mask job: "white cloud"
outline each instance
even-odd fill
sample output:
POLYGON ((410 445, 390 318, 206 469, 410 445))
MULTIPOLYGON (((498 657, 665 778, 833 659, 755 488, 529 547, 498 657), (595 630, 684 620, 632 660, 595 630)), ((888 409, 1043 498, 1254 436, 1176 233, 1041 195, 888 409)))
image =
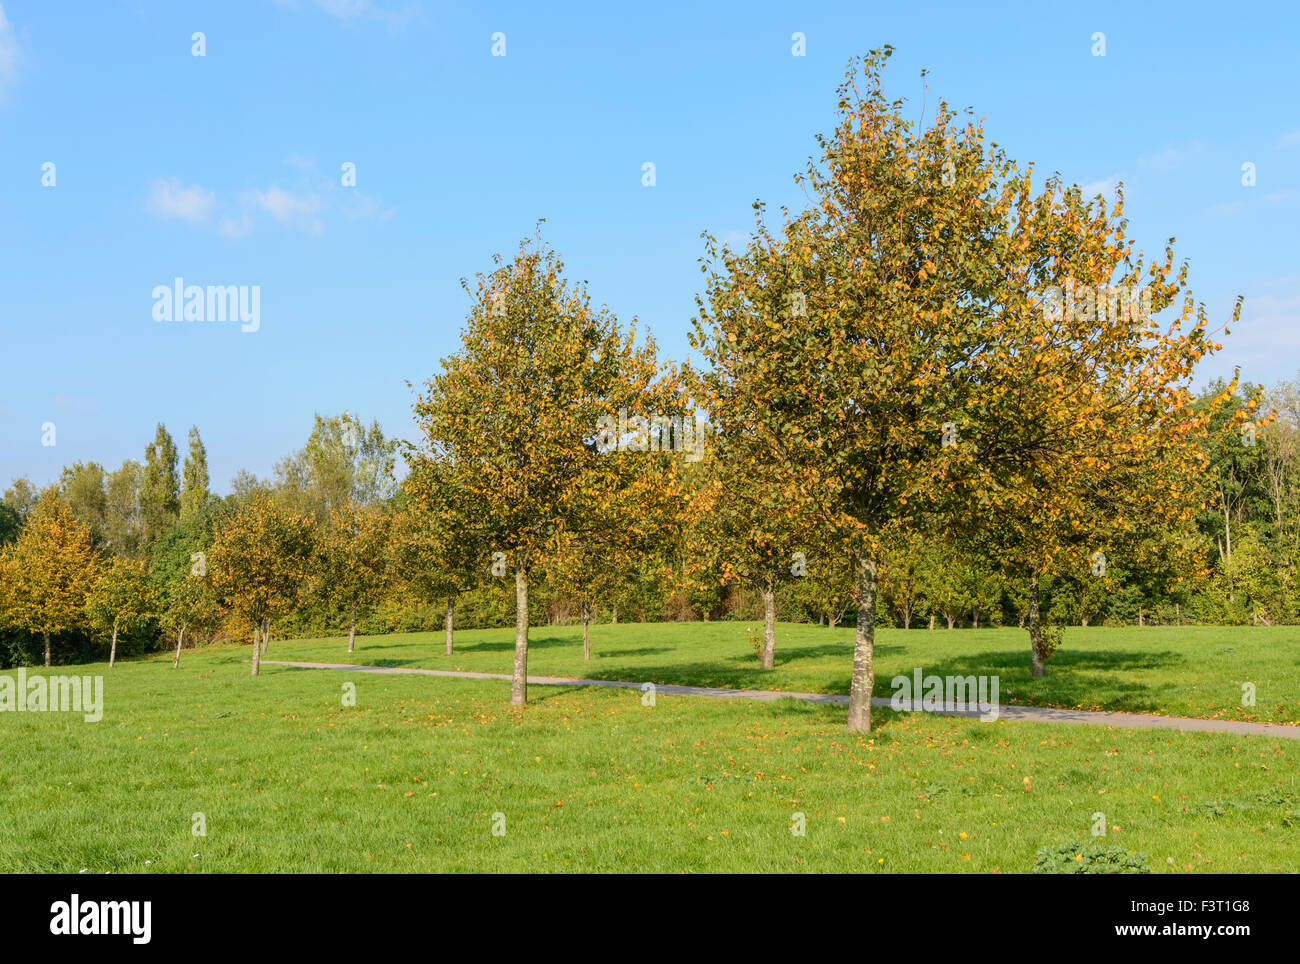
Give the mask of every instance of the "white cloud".
POLYGON ((1121 179, 1120 174, 1114 174, 1107 178, 1080 186, 1084 201, 1090 201, 1098 194, 1102 195, 1108 204, 1113 204, 1116 198, 1116 190, 1121 179))
POLYGON ((292 192, 281 189, 278 185, 273 185, 267 193, 256 189, 252 195, 255 205, 268 213, 280 223, 289 223, 313 216, 320 210, 321 202, 318 196, 309 194, 297 195, 292 192))
POLYGON ((1206 208, 1206 212, 1213 215, 1228 215, 1235 214, 1243 208, 1244 204, 1241 200, 1213 205, 1206 208))
POLYGON ((1180 167, 1188 160, 1200 154, 1203 150, 1203 146, 1199 141, 1187 145, 1166 147, 1161 151, 1140 156, 1137 161, 1139 166, 1148 167, 1161 172, 1170 172, 1180 167))
POLYGON ((16 85, 18 76, 19 48, 17 38, 10 23, 7 19, 2 3, 0 6, 0 102, 5 101, 10 90, 16 85))
POLYGON ((148 208, 159 216, 181 218, 196 224, 208 222, 210 215, 216 215, 216 235, 231 240, 248 238, 260 224, 270 221, 312 236, 323 236, 331 222, 386 221, 396 213, 396 208, 384 206, 381 198, 350 188, 343 188, 337 179, 324 174, 312 159, 291 153, 284 159, 285 165, 297 169, 298 175, 289 189, 275 183, 265 190, 256 188, 221 198, 197 186, 183 187, 176 178, 155 180, 148 208))
POLYGON ((216 201, 213 193, 198 186, 182 187, 177 178, 155 180, 148 202, 148 209, 157 216, 164 218, 177 218, 194 223, 206 221, 216 201))
POLYGON ((237 240, 247 237, 253 231, 253 222, 247 213, 242 213, 236 217, 223 217, 218 226, 217 231, 220 236, 232 240, 237 240))
POLYGON ((1277 144, 1280 147, 1286 147, 1300 144, 1300 129, 1286 133, 1279 138, 1277 144))
POLYGON ((1289 203, 1300 199, 1300 190, 1296 189, 1285 189, 1279 191, 1273 192, 1267 195, 1265 201, 1272 203, 1289 203))

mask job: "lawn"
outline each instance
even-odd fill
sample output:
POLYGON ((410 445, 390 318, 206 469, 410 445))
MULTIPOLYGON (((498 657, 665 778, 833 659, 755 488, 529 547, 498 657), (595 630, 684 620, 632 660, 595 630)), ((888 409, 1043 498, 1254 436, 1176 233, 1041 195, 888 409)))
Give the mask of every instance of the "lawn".
MULTIPOLYGON (((876 696, 890 696, 890 679, 921 667, 926 673, 998 675, 1002 703, 1280 723, 1300 723, 1300 627, 1178 627, 1114 628, 1066 628, 1063 644, 1040 680, 1030 676, 1028 634, 1019 628, 942 630, 880 630, 875 644, 876 696), (1244 682, 1255 683, 1255 706, 1242 706, 1244 682)), ((761 623, 718 622, 599 625, 592 628, 593 659, 583 661, 580 626, 535 627, 530 631, 529 674, 845 694, 849 692, 853 627, 828 628, 795 623, 777 625, 776 668, 763 671, 747 640, 747 628, 762 632, 761 623)), ((509 673, 512 667, 514 628, 457 632, 454 655, 445 656, 445 635, 437 633, 358 637, 356 652, 348 656, 344 639, 273 641, 268 658, 509 673)))
MULTIPOLYGON (((69 713, 0 713, 0 872, 688 871, 1028 872, 1039 848, 1093 842, 1089 829, 1104 814, 1104 846, 1144 853, 1153 872, 1295 872, 1300 870, 1296 741, 1230 735, 969 720, 876 710, 870 738, 845 732, 843 707, 661 695, 646 707, 638 691, 535 686, 525 711, 507 706, 508 683, 266 667, 251 679, 243 648, 186 652, 179 671, 164 657, 77 669, 107 677, 103 720, 90 724, 69 713), (805 815, 806 835, 790 833, 795 814, 805 815), (356 687, 356 706, 342 705, 347 683, 356 687), (194 836, 195 813, 203 813, 206 835, 194 836)), ((845 634, 782 626, 788 660, 772 675, 744 669, 735 645, 706 680, 705 645, 695 638, 676 668, 670 639, 735 633, 736 625, 599 628, 601 675, 618 675, 620 667, 696 682, 835 686, 847 672, 845 634)), ((363 639, 357 657, 500 670, 506 665, 505 633, 461 634, 465 652, 451 661, 431 654, 435 638, 363 639)), ((1099 676, 1145 681, 1109 694, 1165 692, 1159 681, 1177 672, 1173 634, 1152 649, 1123 644, 1099 676)), ((926 666, 955 665, 964 642, 971 668, 1011 660, 1010 635, 935 631, 923 649, 943 658, 926 666)), ((534 671, 555 672, 571 664, 569 632, 541 629, 534 671)), ((270 657, 343 657, 345 642, 273 643, 270 657)), ((1259 649, 1219 630, 1217 643, 1205 633, 1186 634, 1198 651, 1259 649)), ((882 672, 902 671, 901 634, 885 634, 882 672)), ((1114 633, 1111 640, 1158 639, 1114 633)), ((1252 672, 1272 664, 1256 655, 1252 672)))

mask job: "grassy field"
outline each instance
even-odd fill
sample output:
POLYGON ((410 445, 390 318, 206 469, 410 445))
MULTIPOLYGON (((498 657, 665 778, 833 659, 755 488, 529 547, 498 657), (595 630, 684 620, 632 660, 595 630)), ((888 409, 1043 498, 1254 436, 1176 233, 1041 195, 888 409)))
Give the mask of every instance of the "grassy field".
MULTIPOLYGON (((187 652, 177 672, 166 657, 77 670, 107 676, 104 719, 91 724, 70 713, 0 713, 0 872, 737 871, 1027 872, 1040 848, 1093 843, 1088 828, 1104 814, 1104 846, 1144 852, 1153 872, 1300 872, 1297 742, 1256 737, 969 720, 875 711, 871 738, 846 733, 843 707, 663 696, 651 708, 633 691, 535 686, 526 710, 507 707, 508 683, 264 667, 261 678, 249 678, 244 648, 187 652), (344 683, 356 684, 356 707, 342 705, 344 683), (790 833, 797 812, 806 816, 806 835, 790 833), (194 814, 203 813, 207 835, 193 836, 194 814)), ((745 668, 744 625, 598 628, 599 657, 583 668, 569 630, 539 630, 534 671, 799 688, 835 688, 847 679, 847 632, 782 626, 783 662, 773 674, 745 668), (720 641, 740 632, 707 670, 705 637, 720 641)), ((1109 705, 1129 694, 1144 708, 1183 712, 1202 705, 1216 690, 1206 656, 1231 648, 1219 672, 1289 683, 1294 708, 1295 666, 1259 650, 1297 651, 1281 631, 1182 631, 1120 631, 1098 630, 1068 642, 1078 657, 1051 665, 1064 694, 1081 694, 1090 678, 1109 705), (1089 669, 1081 654, 1110 652, 1089 669)), ((934 631, 904 652, 901 633, 884 634, 883 674, 919 665, 1010 672, 1016 634, 934 631)), ((507 632, 462 633, 460 656, 434 656, 437 637, 363 639, 356 655, 376 661, 505 670, 507 632)), ((272 643, 272 658, 343 658, 344 641, 272 643)))
MULTIPOLYGON (((1282 723, 1300 723, 1300 628, 1150 627, 1146 628, 1067 628, 1059 653, 1049 662, 1045 679, 1030 676, 1028 634, 1020 629, 878 631, 876 647, 876 696, 890 696, 890 679, 920 666, 926 673, 999 675, 1003 703, 1282 723), (1256 706, 1242 706, 1242 682, 1256 684, 1256 706)), ((762 630, 761 623, 725 622, 598 625, 592 628, 593 659, 583 662, 580 626, 535 627, 530 631, 529 670, 531 674, 848 694, 853 627, 832 629, 802 624, 778 624, 775 669, 763 671, 747 640, 746 629, 762 630)), ((512 669, 513 628, 457 632, 454 655, 445 656, 445 637, 439 633, 359 637, 355 654, 347 655, 345 639, 274 642, 269 658, 507 673, 512 669)))

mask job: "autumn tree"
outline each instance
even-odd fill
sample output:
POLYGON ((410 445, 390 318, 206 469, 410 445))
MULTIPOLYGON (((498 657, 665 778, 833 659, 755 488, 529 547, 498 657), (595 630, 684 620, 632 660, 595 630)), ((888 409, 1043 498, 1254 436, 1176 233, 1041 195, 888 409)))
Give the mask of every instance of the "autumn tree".
POLYGON ((260 641, 267 638, 271 620, 296 608, 302 593, 314 547, 314 527, 310 520, 277 503, 264 494, 258 494, 220 527, 207 562, 214 589, 237 615, 254 628, 252 675, 259 675, 260 641))
MULTIPOLYGON (((838 122, 801 181, 813 204, 774 234, 764 224, 761 204, 756 237, 742 253, 709 243, 710 271, 693 342, 711 362, 712 418, 786 479, 856 562, 858 619, 848 721, 850 731, 868 731, 878 571, 883 545, 893 536, 937 526, 976 528, 1014 522, 1071 513, 1081 489, 1117 466, 1181 444, 1197 427, 1189 421, 1184 381, 1211 344, 1202 309, 1185 333, 1177 328, 1191 313, 1189 306, 1163 330, 1125 320, 1070 311, 1068 321, 1052 322, 1043 307, 1052 285, 1151 285, 1156 312, 1174 302, 1183 274, 1172 275, 1172 255, 1150 266, 1131 258, 1121 223, 1053 178, 1035 196, 1032 177, 985 139, 982 124, 969 118, 962 125, 942 101, 928 127, 904 117, 902 102, 885 99, 880 80, 888 48, 852 66, 839 90, 838 122)), ((1056 540, 1051 536, 1026 553, 1038 568, 1050 560, 1056 540)), ((1144 496, 1181 502, 1185 495, 1175 481, 1144 496)), ((1121 472, 1104 482, 1112 496, 1121 472)))
POLYGON ((357 608, 373 605, 389 576, 389 518, 377 509, 363 507, 350 502, 332 509, 317 546, 317 580, 320 593, 327 602, 338 606, 348 613, 348 653, 354 652, 357 608))
POLYGON ((87 596, 85 607, 88 620, 92 628, 111 635, 108 666, 114 667, 119 632, 131 633, 145 626, 156 614, 156 598, 150 585, 149 575, 143 562, 116 557, 105 565, 87 596))
MULTIPOLYGON (((659 404, 650 388, 662 385, 652 342, 637 346, 633 332, 625 332, 607 309, 593 307, 584 287, 565 281, 561 259, 540 240, 523 244, 512 262, 495 257, 496 269, 462 284, 473 301, 459 352, 442 361, 442 371, 428 380, 414 407, 421 434, 417 456, 438 464, 441 480, 428 511, 448 513, 473 527, 474 539, 514 572, 516 605, 515 656, 510 700, 515 706, 526 703, 529 581, 550 547, 568 533, 586 533, 595 539, 609 522, 609 481, 618 475, 618 461, 597 450, 600 419, 659 404)), ((637 525, 637 519, 620 519, 619 525, 637 525)), ((684 414, 665 406, 662 415, 684 414)))
POLYGON ((180 508, 179 481, 177 469, 177 451, 174 441, 163 424, 159 423, 156 428, 155 439, 146 447, 146 459, 141 480, 139 497, 143 521, 143 540, 146 546, 153 545, 179 517, 180 508))
POLYGON ((51 492, 46 492, 32 509, 17 540, 3 552, 3 595, 7 597, 6 616, 11 625, 40 636, 43 643, 45 667, 51 666, 51 636, 86 628, 86 601, 98 575, 98 563, 87 527, 76 519, 67 505, 51 492))
POLYGON ((206 451, 196 426, 191 426, 188 438, 189 450, 183 466, 183 474, 179 500, 179 518, 184 521, 197 517, 205 511, 210 497, 209 486, 209 476, 206 451))

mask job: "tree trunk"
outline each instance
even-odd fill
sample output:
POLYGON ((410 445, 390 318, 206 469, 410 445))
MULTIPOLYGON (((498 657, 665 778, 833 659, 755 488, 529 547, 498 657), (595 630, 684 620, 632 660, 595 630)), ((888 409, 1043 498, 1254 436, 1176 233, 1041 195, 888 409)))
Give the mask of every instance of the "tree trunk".
POLYGON ((775 592, 769 583, 761 592, 764 608, 764 645, 761 662, 763 668, 770 669, 774 667, 775 636, 775 592))
POLYGON ((829 627, 833 630, 838 626, 840 620, 836 617, 828 617, 828 623, 829 627))
POLYGON ((822 627, 825 623, 825 617, 823 613, 819 613, 819 620, 818 625, 822 627))
POLYGON ((911 611, 909 610, 904 610, 904 626, 905 630, 910 629, 911 611))
POLYGON ((44 651, 44 666, 48 668, 51 666, 51 659, 50 638, 48 633, 43 633, 44 651))
POLYGON ((261 651, 264 656, 266 652, 269 644, 269 619, 264 619, 262 622, 262 630, 261 651))
POLYGON ((1044 659, 1041 650, 1041 631, 1039 607, 1039 586, 1038 573, 1034 572, 1031 578, 1028 594, 1028 623, 1031 642, 1031 669, 1033 677, 1043 677, 1045 673, 1044 659))
POLYGON ((115 620, 112 631, 112 637, 110 649, 109 667, 110 669, 114 666, 115 662, 116 643, 118 632, 118 628, 117 621, 115 620))
POLYGON ((873 650, 876 596, 876 559, 866 552, 860 550, 855 552, 857 568, 857 620, 848 719, 848 731, 870 733, 871 698, 874 684, 873 650))
POLYGON ((1088 618, 1086 614, 1081 614, 1081 626, 1085 628, 1088 626, 1088 618))
POLYGON ((978 610, 972 610, 972 629, 979 629, 978 614, 978 610))
POLYGON ((255 623, 253 638, 253 654, 251 675, 255 676, 259 675, 260 639, 260 634, 261 622, 255 623))
POLYGON ((355 602, 350 607, 350 617, 348 641, 348 653, 354 652, 355 642, 355 628, 356 624, 355 613, 355 602))
POLYGON ((944 613, 947 624, 947 629, 951 631, 954 627, 954 618, 952 614, 944 613))
POLYGON ((590 610, 585 604, 582 611, 583 641, 583 656, 584 660, 588 660, 590 656, 589 627, 590 615, 590 610))
POLYGON ((934 629, 935 617, 934 613, 929 614, 929 622, 928 627, 931 631, 934 629))
MULTIPOLYGON (((612 617, 611 624, 617 624, 618 620, 618 609, 615 605, 612 609, 612 617)), ((707 620, 707 614, 706 616, 706 622, 707 620)))
POLYGON ((528 605, 528 574, 523 568, 516 568, 516 620, 515 649, 510 704, 520 706, 526 705, 527 687, 528 605))
POLYGON ((446 635, 445 652, 447 656, 451 656, 453 652, 454 630, 454 596, 449 596, 448 600, 445 627, 446 635))
POLYGON ((183 639, 185 631, 185 626, 183 623, 178 634, 178 641, 174 657, 173 666, 174 669, 178 668, 183 639))
POLYGON ((1139 627, 1144 627, 1144 616, 1143 611, 1141 607, 1139 607, 1138 617, 1139 615, 1138 623, 1139 627))

